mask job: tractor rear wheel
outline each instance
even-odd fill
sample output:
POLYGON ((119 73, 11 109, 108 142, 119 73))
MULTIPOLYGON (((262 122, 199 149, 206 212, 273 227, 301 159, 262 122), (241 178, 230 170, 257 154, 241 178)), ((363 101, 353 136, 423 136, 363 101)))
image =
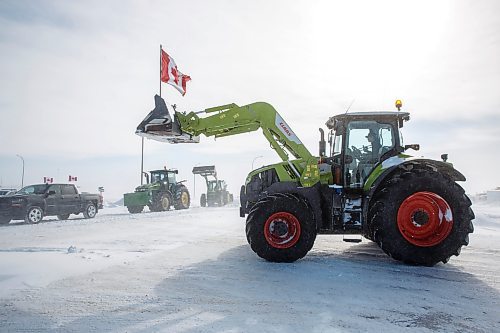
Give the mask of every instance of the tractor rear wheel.
POLYGON ((190 196, 188 190, 185 186, 181 186, 177 189, 176 194, 176 199, 174 204, 174 208, 177 210, 182 209, 188 209, 190 205, 190 196))
POLYGON ((272 194, 260 200, 253 206, 248 215, 246 225, 246 234, 248 242, 255 253, 262 258, 274 262, 293 262, 305 256, 312 247, 316 237, 315 219, 310 206, 303 198, 290 194, 272 194))
POLYGON ((382 184, 371 200, 369 211, 369 230, 371 237, 382 249, 386 253, 395 259, 411 264, 432 266, 441 261, 445 264, 452 255, 459 255, 462 245, 468 245, 469 239, 468 234, 473 232, 473 226, 471 220, 475 218, 471 208, 471 202, 460 186, 451 179, 440 173, 424 169, 414 169, 403 173, 395 173, 382 184))

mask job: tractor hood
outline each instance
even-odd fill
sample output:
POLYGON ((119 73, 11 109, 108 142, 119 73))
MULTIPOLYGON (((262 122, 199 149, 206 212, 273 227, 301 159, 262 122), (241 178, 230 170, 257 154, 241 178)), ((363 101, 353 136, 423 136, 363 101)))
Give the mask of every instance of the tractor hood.
POLYGON ((154 183, 152 184, 144 184, 136 187, 135 191, 138 192, 143 192, 153 190, 161 186, 159 185, 161 184, 154 183))
POLYGON ((173 118, 164 100, 159 96, 155 94, 155 107, 144 119, 138 126, 135 133, 140 136, 162 142, 175 143, 199 143, 199 137, 188 134, 183 132, 175 118, 175 110, 172 114, 174 115, 173 118))

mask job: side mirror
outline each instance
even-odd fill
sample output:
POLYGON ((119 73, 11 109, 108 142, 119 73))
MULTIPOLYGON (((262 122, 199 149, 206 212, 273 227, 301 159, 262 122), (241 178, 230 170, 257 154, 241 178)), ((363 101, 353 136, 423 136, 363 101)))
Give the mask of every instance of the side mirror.
POLYGON ((353 157, 350 155, 345 155, 344 160, 344 164, 351 164, 353 161, 353 157))
POLYGON ((51 190, 47 192, 47 194, 48 196, 53 195, 55 195, 57 193, 53 190, 51 190))
POLYGON ((411 145, 406 145, 404 146, 404 150, 406 150, 410 148, 416 151, 418 151, 420 147, 419 144, 409 144, 411 145))

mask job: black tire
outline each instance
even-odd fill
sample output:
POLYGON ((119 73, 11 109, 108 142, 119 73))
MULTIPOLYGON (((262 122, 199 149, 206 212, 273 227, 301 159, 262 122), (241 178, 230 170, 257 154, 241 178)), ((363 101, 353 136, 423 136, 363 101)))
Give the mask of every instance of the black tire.
POLYGON ((183 184, 181 187, 180 185, 176 192, 176 197, 174 205, 174 208, 177 210, 184 209, 188 209, 190 205, 190 195, 188 190, 183 184))
POLYGON ((11 220, 11 218, 7 217, 0 217, 0 225, 4 225, 9 224, 9 223, 11 220))
POLYGON ((88 219, 93 218, 95 217, 98 211, 97 207, 94 203, 90 202, 85 205, 85 208, 83 212, 84 218, 88 219))
POLYGON ((43 209, 37 206, 31 206, 27 211, 25 218, 25 222, 28 223, 32 224, 36 224, 38 223, 43 219, 44 215, 43 209))
POLYGON ((246 223, 246 232, 247 240, 253 250, 259 257, 272 262, 293 262, 304 257, 313 246, 316 236, 316 225, 313 212, 310 206, 303 198, 290 194, 272 194, 260 200, 253 206, 248 215, 246 223), (292 232, 291 237, 282 242, 277 242, 284 239, 283 232, 287 233, 292 232), (281 232, 272 228, 272 224, 276 222, 282 222, 273 228, 281 228, 281 232), (297 223, 300 227, 300 231, 297 235, 298 228, 293 228, 297 223), (288 223, 282 223, 288 220, 288 223))
POLYGON ((153 197, 153 202, 151 206, 150 205, 150 210, 154 212, 168 211, 173 202, 172 198, 170 194, 166 192, 158 192, 160 193, 156 193, 153 197))
POLYGON ((69 218, 70 214, 59 214, 61 215, 57 215, 57 218, 60 220, 67 220, 69 218))
POLYGON ((160 197, 159 203, 160 209, 160 211, 166 211, 170 210, 170 206, 172 205, 172 200, 171 196, 167 193, 163 193, 160 197))
POLYGON ((142 212, 144 207, 142 206, 127 206, 127 208, 129 212, 129 213, 134 214, 140 213, 142 212))
POLYGON ((202 207, 206 207, 207 205, 207 199, 205 194, 203 193, 200 198, 200 206, 202 207))
POLYGON ((462 188, 453 180, 440 173, 422 168, 415 168, 410 171, 394 173, 381 185, 372 198, 368 216, 370 236, 381 248, 384 252, 393 258, 409 264, 432 266, 440 262, 446 263, 453 254, 458 256, 463 245, 468 245, 469 239, 469 233, 473 233, 473 224, 474 214, 471 208, 471 202, 462 188), (425 237, 418 234, 419 229, 427 225, 429 232, 425 237), (440 221, 433 224, 433 218, 436 222, 436 215, 440 221), (411 211, 411 218, 404 214, 411 211), (446 207, 444 214, 441 206, 446 207), (412 229, 417 231, 412 234, 412 229))

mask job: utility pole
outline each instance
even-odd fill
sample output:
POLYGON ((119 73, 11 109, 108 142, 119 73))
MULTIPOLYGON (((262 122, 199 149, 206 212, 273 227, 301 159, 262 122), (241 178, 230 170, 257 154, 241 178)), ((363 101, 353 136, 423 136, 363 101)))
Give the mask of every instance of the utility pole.
POLYGON ((22 161, 22 181, 21 188, 25 187, 24 186, 24 179, 25 167, 25 163, 24 158, 20 155, 16 154, 16 156, 20 158, 22 161))

